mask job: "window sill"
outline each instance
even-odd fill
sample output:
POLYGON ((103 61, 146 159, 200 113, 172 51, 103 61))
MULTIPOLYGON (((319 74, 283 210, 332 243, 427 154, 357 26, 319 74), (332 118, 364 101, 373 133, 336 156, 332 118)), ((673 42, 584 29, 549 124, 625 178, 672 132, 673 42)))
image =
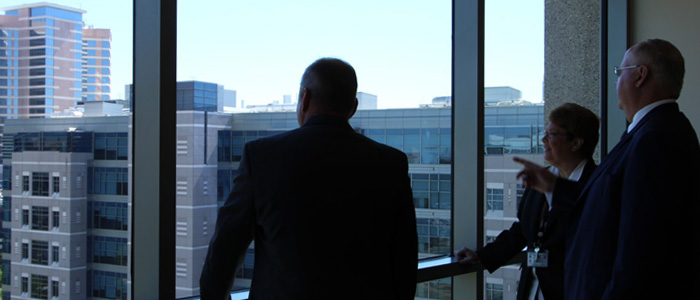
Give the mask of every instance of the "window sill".
MULTIPOLYGON (((445 255, 433 258, 421 259, 418 264, 417 279, 417 283, 429 281, 466 274, 483 271, 484 267, 480 264, 460 264, 455 257, 445 255)), ((231 300, 243 300, 248 299, 249 291, 247 290, 239 290, 231 293, 231 300)), ((525 252, 521 252, 509 260, 505 265, 519 264, 524 258, 525 252)), ((199 300, 199 297, 191 297, 189 298, 180 298, 180 300, 199 300)))

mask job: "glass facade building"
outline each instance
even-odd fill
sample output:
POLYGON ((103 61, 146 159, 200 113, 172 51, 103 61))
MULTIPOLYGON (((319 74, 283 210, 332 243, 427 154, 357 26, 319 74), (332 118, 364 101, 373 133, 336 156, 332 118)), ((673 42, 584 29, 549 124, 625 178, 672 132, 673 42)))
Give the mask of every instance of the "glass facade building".
MULTIPOLYGON (((129 273, 128 248, 130 185, 128 116, 105 116, 58 119, 10 120, 6 126, 5 141, 12 144, 6 145, 4 183, 10 187, 3 192, 7 201, 2 210, 4 243, 11 249, 14 244, 26 246, 26 257, 12 255, 10 274, 25 273, 40 276, 54 276, 35 266, 50 264, 60 266, 66 263, 86 266, 80 273, 54 277, 61 286, 66 280, 74 293, 69 292, 71 300, 79 297, 75 286, 81 286, 80 295, 112 295, 125 298, 129 273), (45 204, 48 199, 59 199, 61 204, 45 204), (27 213, 27 217, 13 214, 14 209, 27 213)), ((227 114, 204 111, 179 111, 177 115, 177 182, 176 269, 178 293, 189 296, 198 294, 198 278, 216 218, 216 210, 227 197, 246 142, 298 128, 296 112, 282 112, 227 114)), ((417 218, 420 258, 448 254, 452 246, 451 107, 437 108, 370 110, 359 111, 349 122, 355 131, 377 141, 404 151, 409 158, 409 176, 411 181, 417 218)), ((496 106, 485 108, 491 134, 485 136, 485 146, 488 159, 506 161, 509 154, 528 155, 541 155, 542 147, 540 140, 543 131, 542 104, 516 107, 496 106)), ((517 189, 513 178, 510 183, 488 178, 489 196, 490 210, 499 210, 500 214, 486 214, 499 224, 486 226, 487 232, 502 230, 503 224, 516 215, 506 196, 510 187, 517 189)), ((450 280, 421 283, 418 292, 426 298, 444 298, 449 291, 450 280)), ((238 273, 237 286, 247 288, 253 275, 254 250, 251 246, 242 269, 238 273)), ((15 292, 13 283, 3 287, 15 292)), ((493 174, 505 178, 501 169, 493 174)), ((27 283, 32 290, 32 280, 27 283)))
POLYGON ((129 230, 128 221, 128 155, 121 150, 127 149, 129 116, 113 117, 52 118, 7 120, 3 142, 3 181, 5 185, 2 216, 3 259, 3 294, 13 297, 18 296, 46 299, 82 299, 96 297, 126 299, 127 291, 126 286, 129 230))
POLYGON ((198 81, 183 81, 177 83, 177 89, 176 100, 177 110, 190 110, 214 112, 217 112, 218 90, 218 86, 217 84, 198 81))

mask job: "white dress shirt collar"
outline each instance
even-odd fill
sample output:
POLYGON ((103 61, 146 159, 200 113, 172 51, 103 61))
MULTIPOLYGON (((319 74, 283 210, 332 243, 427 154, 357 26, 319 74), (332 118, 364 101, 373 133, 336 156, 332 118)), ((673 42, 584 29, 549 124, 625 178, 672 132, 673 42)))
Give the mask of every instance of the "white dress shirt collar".
POLYGON ((655 108, 661 105, 669 103, 672 103, 676 101, 676 99, 663 99, 665 100, 660 100, 652 103, 644 107, 637 112, 633 117, 633 119, 630 125, 629 125, 627 129, 627 133, 631 132, 634 128, 643 118, 647 114, 655 108))
MULTIPOLYGON (((585 166, 587 162, 587 159, 583 159, 571 173, 567 179, 569 180, 578 182, 579 181, 582 174, 585 166)), ((547 201, 549 205, 549 209, 551 210, 552 204, 552 193, 546 191, 545 196, 547 201)), ((553 166, 550 166, 549 169, 550 172, 557 176, 560 176, 559 169, 553 166)))

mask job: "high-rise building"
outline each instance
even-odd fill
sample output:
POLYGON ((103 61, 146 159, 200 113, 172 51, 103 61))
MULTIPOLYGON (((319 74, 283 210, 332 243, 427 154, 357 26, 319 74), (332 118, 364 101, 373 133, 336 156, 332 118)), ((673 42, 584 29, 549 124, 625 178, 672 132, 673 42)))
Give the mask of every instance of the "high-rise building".
POLYGON ((43 2, 4 8, 5 14, 0 16, 0 118, 41 118, 48 117, 52 114, 75 106, 80 101, 103 100, 109 99, 110 87, 110 59, 111 35, 109 29, 100 29, 84 28, 82 17, 86 11, 65 6, 43 2))
POLYGON ((377 96, 375 95, 363 92, 356 92, 356 97, 358 101, 358 105, 357 110, 366 110, 377 109, 377 96))
POLYGON ((83 31, 83 65, 82 72, 83 76, 82 81, 82 101, 106 100, 110 100, 111 84, 111 76, 110 72, 111 60, 111 33, 109 29, 101 29, 85 28, 83 31))
POLYGON ((26 297, 42 299, 81 299, 94 298, 127 299, 128 219, 129 182, 128 177, 128 130, 130 122, 128 116, 86 116, 79 118, 61 118, 9 120, 5 128, 3 178, 3 209, 5 214, 2 225, 3 250, 3 299, 26 297))
POLYGON ((0 68, 5 70, 12 85, 4 85, 11 96, 5 95, 7 110, 3 113, 3 117, 16 118, 47 117, 56 111, 75 106, 76 102, 81 100, 82 62, 82 38, 83 28, 82 15, 85 11, 78 9, 52 4, 42 3, 5 8, 5 15, 0 17, 0 29, 3 33, 2 42, 6 47, 7 57, 0 57, 0 68))

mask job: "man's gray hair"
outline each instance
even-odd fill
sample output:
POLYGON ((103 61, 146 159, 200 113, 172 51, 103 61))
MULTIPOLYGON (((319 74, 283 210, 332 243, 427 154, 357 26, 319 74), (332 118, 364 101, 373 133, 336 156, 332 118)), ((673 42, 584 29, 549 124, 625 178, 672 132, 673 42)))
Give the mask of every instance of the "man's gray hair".
POLYGON ((311 98, 313 105, 317 105, 331 111, 342 113, 348 112, 354 108, 357 88, 357 80, 355 71, 352 66, 342 60, 334 58, 321 58, 312 63, 305 71, 301 81, 301 89, 306 88, 311 98))
POLYGON ((642 64, 646 64, 650 70, 650 74, 655 81, 666 91, 670 93, 671 98, 677 99, 680 95, 683 84, 685 70, 683 57, 678 49, 674 45, 667 41, 660 39, 649 39, 640 43, 634 48, 633 52, 642 64))

